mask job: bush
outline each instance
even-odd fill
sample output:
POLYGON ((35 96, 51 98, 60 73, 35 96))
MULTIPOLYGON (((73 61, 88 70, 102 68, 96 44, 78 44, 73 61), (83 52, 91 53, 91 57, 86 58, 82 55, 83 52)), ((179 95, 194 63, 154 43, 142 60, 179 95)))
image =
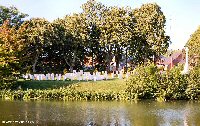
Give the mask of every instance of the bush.
POLYGON ((188 85, 186 90, 186 94, 189 99, 194 100, 199 100, 200 98, 200 66, 196 66, 192 71, 191 69, 188 79, 188 85))
POLYGON ((76 100, 93 101, 101 101, 108 100, 106 101, 121 100, 127 100, 126 98, 125 92, 115 92, 110 90, 106 91, 100 91, 102 92, 96 91, 91 91, 87 90, 83 91, 79 91, 74 88, 74 86, 69 86, 66 88, 55 89, 43 90, 35 90, 29 89, 24 91, 22 90, 17 90, 13 91, 9 90, 1 90, 0 93, 0 97, 4 99, 9 99, 13 100, 17 99, 24 100, 35 99, 33 100, 42 99, 51 99, 72 101, 76 100))
POLYGON ((132 75, 127 83, 127 86, 126 91, 129 97, 129 99, 147 99, 154 98, 156 91, 157 93, 158 85, 158 80, 159 72, 157 68, 154 64, 149 64, 145 66, 140 66, 135 69, 134 74, 135 75, 132 75))
POLYGON ((140 66, 135 69, 135 74, 131 77, 127 83, 127 86, 126 91, 128 95, 129 99, 155 99, 163 101, 168 100, 183 99, 187 99, 185 91, 187 87, 188 75, 182 75, 180 71, 184 68, 181 66, 177 66, 175 67, 171 70, 164 73, 161 73, 159 69, 153 64, 149 64, 145 66, 140 66))
POLYGON ((183 66, 175 66, 174 68, 169 71, 164 72, 166 73, 160 74, 158 81, 159 79, 159 85, 157 91, 157 95, 156 93, 157 100, 169 100, 186 99, 186 96, 185 91, 187 87, 187 81, 188 75, 185 75, 181 74, 182 69, 183 71, 183 66))
POLYGON ((17 81, 17 77, 19 77, 15 74, 12 73, 14 72, 9 72, 12 70, 8 69, 5 70, 0 67, 0 90, 5 89, 9 89, 15 86, 15 85, 17 81))

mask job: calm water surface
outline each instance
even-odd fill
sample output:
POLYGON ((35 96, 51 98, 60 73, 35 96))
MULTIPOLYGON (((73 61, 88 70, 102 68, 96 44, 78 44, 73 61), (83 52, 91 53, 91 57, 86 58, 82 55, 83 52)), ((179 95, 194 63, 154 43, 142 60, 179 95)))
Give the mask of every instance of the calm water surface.
POLYGON ((0 125, 45 125, 50 126, 48 125, 56 126, 54 125, 73 126, 99 126, 143 126, 180 126, 200 126, 200 103, 195 103, 183 101, 162 103, 150 101, 141 101, 137 103, 123 102, 75 102, 53 101, 4 101, 0 100, 0 125), (23 123, 13 121, 25 121, 23 123))

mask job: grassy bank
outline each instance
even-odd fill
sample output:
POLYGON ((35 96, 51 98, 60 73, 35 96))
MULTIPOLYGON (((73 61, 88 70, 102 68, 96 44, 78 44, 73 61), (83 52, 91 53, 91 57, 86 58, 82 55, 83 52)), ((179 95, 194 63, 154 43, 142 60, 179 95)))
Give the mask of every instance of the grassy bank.
POLYGON ((95 81, 97 82, 91 81, 22 81, 17 84, 21 87, 21 89, 15 90, 4 90, 0 91, 0 94, 1 98, 6 99, 47 99, 68 100, 127 100, 126 94, 125 91, 126 84, 125 80, 124 80, 114 79, 116 80, 111 80, 95 81))
POLYGON ((80 91, 91 90, 89 91, 106 90, 110 90, 117 91, 121 90, 125 88, 125 80, 113 79, 114 80, 110 80, 94 81, 79 81, 75 80, 73 81, 67 80, 69 81, 45 81, 47 80, 41 81, 23 80, 19 80, 17 84, 16 88, 21 88, 22 90, 33 89, 42 89, 40 90, 49 89, 57 89, 61 87, 64 88, 70 85, 76 85, 76 87, 75 88, 80 91))
POLYGON ((33 80, 19 80, 16 85, 15 88, 16 89, 17 89, 21 88, 22 90, 33 89, 42 89, 40 90, 47 89, 54 89, 59 88, 64 86, 65 87, 69 85, 78 83, 78 81, 69 81, 71 80, 65 81, 59 81, 45 80, 41 81, 33 80))

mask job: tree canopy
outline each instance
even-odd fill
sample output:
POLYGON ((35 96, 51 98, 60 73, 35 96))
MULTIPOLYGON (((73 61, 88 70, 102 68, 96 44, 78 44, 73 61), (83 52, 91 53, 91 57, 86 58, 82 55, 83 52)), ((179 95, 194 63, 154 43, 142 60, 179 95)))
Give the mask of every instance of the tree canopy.
POLYGON ((190 38, 187 43, 186 46, 188 46, 190 55, 195 55, 200 56, 200 25, 197 30, 190 36, 190 38))
POLYGON ((18 35, 19 35, 20 39, 23 40, 23 46, 24 46, 21 59, 22 58, 25 64, 25 62, 30 62, 32 65, 32 71, 35 72, 36 72, 36 67, 39 57, 41 57, 44 49, 44 47, 46 47, 51 44, 51 40, 52 28, 50 24, 47 20, 38 18, 34 18, 24 22, 20 27, 18 31, 20 31, 18 35))
POLYGON ((187 43, 186 44, 186 45, 189 49, 189 54, 190 58, 189 62, 190 62, 192 66, 199 66, 200 62, 200 25, 197 30, 191 35, 187 43))
POLYGON ((164 15, 159 6, 155 3, 151 3, 149 4, 145 4, 141 6, 141 7, 134 10, 134 16, 136 20, 136 26, 134 30, 140 34, 140 36, 144 38, 149 47, 149 49, 148 53, 153 53, 150 55, 154 54, 156 56, 158 56, 165 53, 166 52, 169 45, 169 35, 168 37, 165 33, 165 26, 166 20, 164 15))
MULTIPOLYGON (((116 68, 120 67, 120 62, 124 62, 125 59, 129 58, 133 64, 141 64, 148 60, 153 60, 153 58, 165 53, 166 52, 170 42, 170 38, 165 34, 165 25, 166 19, 159 5, 155 3, 150 3, 142 5, 140 8, 120 7, 113 6, 112 8, 94 0, 89 0, 84 4, 82 6, 82 12, 68 15, 60 19, 55 19, 52 23, 42 18, 34 18, 23 21, 27 15, 20 12, 14 7, 7 8, 0 5, 0 15, 1 35, 0 39, 1 45, 0 51, 1 57, 1 62, 4 66, 12 64, 11 62, 18 60, 21 67, 21 73, 33 72, 34 73, 42 72, 46 73, 51 72, 61 72, 65 69, 71 71, 74 69, 82 69, 86 70, 85 62, 87 62, 92 56, 92 71, 96 68, 99 70, 110 70, 111 61, 115 58, 116 64, 116 68), (16 55, 9 52, 17 52, 16 55), (9 21, 4 24, 2 23, 7 20, 9 21), (9 43, 9 46, 5 45, 9 43)), ((191 39, 189 43, 195 40, 191 39)))
POLYGON ((9 7, 1 6, 0 4, 0 25, 1 25, 5 22, 3 21, 9 20, 9 24, 12 25, 19 25, 23 23, 25 17, 29 16, 28 15, 20 12, 17 8, 13 6, 9 7))
POLYGON ((11 80, 15 80, 15 75, 17 74, 18 70, 18 65, 20 61, 19 60, 17 56, 18 52, 22 49, 22 43, 21 41, 17 39, 17 32, 14 27, 10 29, 9 22, 8 20, 4 22, 2 26, 0 26, 0 88, 5 88, 10 87, 13 81, 11 80))

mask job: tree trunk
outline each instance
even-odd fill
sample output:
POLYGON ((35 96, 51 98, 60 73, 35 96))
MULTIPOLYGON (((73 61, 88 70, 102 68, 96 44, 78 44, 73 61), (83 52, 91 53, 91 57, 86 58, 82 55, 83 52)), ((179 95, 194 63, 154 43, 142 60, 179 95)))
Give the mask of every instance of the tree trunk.
POLYGON ((115 52, 116 71, 118 71, 118 68, 119 68, 119 57, 120 57, 120 48, 118 48, 117 46, 115 50, 116 50, 115 52), (117 50, 116 49, 117 49, 117 50))
POLYGON ((106 71, 110 72, 110 64, 112 56, 111 57, 111 52, 112 51, 108 50, 108 53, 106 57, 106 62, 107 64, 106 71))
POLYGON ((33 73, 37 72, 36 71, 35 66, 36 68, 36 63, 35 61, 32 67, 33 73))
POLYGON ((128 47, 126 50, 126 64, 125 72, 127 73, 128 66, 127 65, 128 65, 127 62, 128 57, 127 52, 128 47))
POLYGON ((68 62, 68 58, 65 56, 64 55, 64 59, 67 64, 67 66, 68 64, 70 68, 70 72, 73 72, 73 68, 75 65, 76 57, 76 53, 78 52, 74 51, 74 55, 73 59, 70 60, 70 62, 68 62))
POLYGON ((108 60, 107 64, 106 71, 110 72, 110 62, 108 60))
POLYGON ((71 74, 73 71, 73 66, 71 64, 70 69, 71 74))
POLYGON ((92 68, 94 71, 94 59, 93 48, 92 49, 92 68))
POLYGON ((37 52, 34 62, 32 66, 33 73, 37 72, 36 71, 36 65, 38 61, 39 57, 39 52, 37 52))

